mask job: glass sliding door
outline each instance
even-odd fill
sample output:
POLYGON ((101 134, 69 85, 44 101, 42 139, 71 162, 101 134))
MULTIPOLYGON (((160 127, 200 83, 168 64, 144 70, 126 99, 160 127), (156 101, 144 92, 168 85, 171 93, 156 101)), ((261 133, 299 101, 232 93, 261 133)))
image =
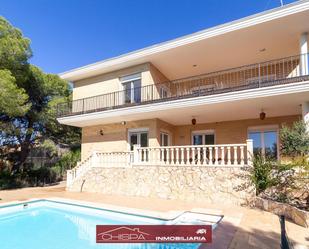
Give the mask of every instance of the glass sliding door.
POLYGON ((248 137, 253 140, 253 151, 254 155, 260 155, 266 158, 273 160, 277 160, 278 158, 278 132, 277 128, 272 128, 262 127, 260 128, 255 128, 251 130, 249 128, 249 132, 248 137))
POLYGON ((136 133, 131 133, 129 136, 130 149, 132 152, 134 148, 135 147, 133 146, 138 144, 138 134, 136 133))
POLYGON ((199 134, 195 134, 194 136, 193 134, 193 145, 203 145, 203 135, 199 134))
POLYGON ((131 82, 127 82, 129 83, 123 83, 124 93, 124 101, 127 105, 127 103, 131 103, 132 94, 130 93, 132 93, 131 88, 131 82))
POLYGON ((252 139, 253 141, 253 151, 254 155, 261 155, 262 153, 262 147, 261 136, 261 132, 249 132, 249 139, 252 139))
POLYGON ((140 146, 143 147, 148 147, 148 133, 146 132, 142 132, 144 133, 139 133, 140 137, 140 146))
POLYGON ((215 142, 215 138, 214 134, 205 134, 204 141, 205 139, 205 145, 214 145, 215 142))
POLYGON ((195 145, 214 145, 215 143, 215 136, 214 131, 196 131, 198 132, 193 132, 192 137, 192 144, 195 145))
MULTIPOLYGON (((192 134, 192 144, 195 145, 214 145, 215 143, 215 135, 214 130, 205 130, 203 131, 194 131, 192 134)), ((206 158, 204 158, 204 155, 203 150, 200 150, 200 159, 208 161, 209 159, 210 150, 207 147, 206 152, 206 158)), ((195 150, 193 156, 192 154, 190 160, 194 160, 197 161, 198 157, 197 153, 195 150)))
POLYGON ((264 132, 264 138, 263 136, 264 142, 264 154, 266 158, 277 159, 278 157, 277 150, 278 152, 277 136, 277 132, 275 131, 268 131, 264 132))
POLYGON ((169 146, 169 134, 161 132, 160 135, 160 146, 169 146))
POLYGON ((134 145, 139 145, 141 147, 148 147, 148 132, 144 131, 146 132, 129 132, 129 138, 130 150, 133 151, 134 145))
POLYGON ((141 75, 139 74, 135 74, 133 75, 129 75, 121 78, 120 80, 122 84, 124 92, 124 102, 125 104, 134 103, 140 103, 141 101, 141 75))
POLYGON ((134 94, 133 95, 131 98, 132 99, 134 103, 140 103, 141 101, 141 79, 137 80, 136 80, 132 82, 131 89, 133 89, 134 94))
MULTIPOLYGON (((146 131, 134 132, 130 132, 129 130, 129 136, 130 150, 133 151, 134 147, 134 145, 139 145, 139 147, 148 147, 148 132, 146 131)), ((144 150, 141 154, 141 160, 144 161, 148 161, 148 153, 145 151, 144 150)))

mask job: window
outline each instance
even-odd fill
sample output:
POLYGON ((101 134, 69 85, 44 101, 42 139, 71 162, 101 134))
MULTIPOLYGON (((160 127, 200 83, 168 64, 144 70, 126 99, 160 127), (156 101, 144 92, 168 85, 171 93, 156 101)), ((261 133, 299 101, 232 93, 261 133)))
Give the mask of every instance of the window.
POLYGON ((162 132, 160 134, 160 146, 168 146, 170 145, 169 134, 162 132))
POLYGON ((267 158, 274 159, 278 159, 278 127, 274 126, 263 126, 265 127, 261 127, 249 128, 248 137, 253 140, 253 149, 254 155, 261 155, 267 158))
POLYGON ((132 129, 134 130, 129 130, 128 139, 131 152, 133 149, 134 145, 138 145, 141 147, 148 147, 148 129, 132 129))
POLYGON ((121 78, 120 79, 121 82, 124 90, 124 103, 128 104, 129 103, 140 103, 141 101, 141 74, 137 73, 139 74, 136 74, 125 76, 121 78))
POLYGON ((204 131, 194 131, 192 134, 192 144, 195 145, 211 145, 215 144, 215 137, 214 130, 206 130, 204 131))

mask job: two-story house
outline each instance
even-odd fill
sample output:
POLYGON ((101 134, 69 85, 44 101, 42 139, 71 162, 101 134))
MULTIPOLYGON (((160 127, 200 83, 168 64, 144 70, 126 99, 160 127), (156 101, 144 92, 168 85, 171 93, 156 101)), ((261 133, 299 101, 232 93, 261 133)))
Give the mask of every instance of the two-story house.
MULTIPOLYGON (((68 188, 72 187, 75 182, 87 179, 84 187, 90 191, 114 193, 103 186, 96 188, 99 182, 90 183, 90 176, 85 177, 91 168, 114 171, 127 168, 147 167, 156 185, 164 185, 161 174, 151 170, 156 167, 162 170, 171 169, 168 174, 181 170, 183 175, 187 175, 186 170, 204 169, 240 168, 252 165, 252 155, 257 152, 273 158, 280 158, 280 141, 278 133, 283 124, 289 125, 300 119, 309 120, 309 74, 308 59, 309 1, 299 1, 294 3, 152 46, 62 73, 61 77, 73 83, 73 102, 58 105, 58 121, 62 124, 82 127, 82 162, 74 169, 68 172, 68 188)), ((121 189, 115 192, 136 195, 150 195, 152 188, 141 184, 140 188, 148 189, 146 193, 126 190, 126 176, 122 175, 122 180, 110 175, 121 189)), ((215 177, 191 181, 201 189, 203 182, 215 177)), ((162 194, 163 189, 158 196, 177 198, 180 194, 162 194)), ((139 180, 134 176, 136 182, 152 181, 150 175, 139 180)), ((220 171, 217 175, 223 174, 227 181, 232 181, 230 174, 220 171)), ((188 179, 182 182, 177 178, 175 184, 184 185, 191 184, 188 179)), ((177 188, 169 186, 175 180, 167 176, 168 188, 177 188)), ((105 175, 100 181, 114 182, 105 175)), ((216 186, 222 179, 212 183, 216 186)), ((189 194, 191 190, 182 192, 189 194)))

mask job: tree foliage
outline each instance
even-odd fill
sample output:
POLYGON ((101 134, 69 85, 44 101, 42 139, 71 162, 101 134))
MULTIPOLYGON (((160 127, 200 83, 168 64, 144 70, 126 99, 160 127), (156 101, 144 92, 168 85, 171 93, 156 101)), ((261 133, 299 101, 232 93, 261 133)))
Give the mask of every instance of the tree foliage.
POLYGON ((14 27, 4 18, 0 16, 0 69, 7 69, 13 73, 17 81, 22 80, 26 75, 25 69, 28 65, 28 59, 32 56, 32 52, 30 46, 30 40, 22 36, 22 32, 18 29, 14 27))
POLYGON ((77 162, 80 161, 81 157, 81 153, 79 149, 75 150, 73 150, 64 154, 60 160, 55 164, 54 168, 60 176, 63 176, 66 171, 67 170, 71 169, 76 166, 77 162))
POLYGON ((24 37, 21 31, 14 27, 2 17, 0 17, 0 104, 0 141, 1 145, 7 147, 7 153, 2 153, 1 157, 12 162, 14 170, 19 170, 23 165, 32 147, 48 138, 58 143, 65 143, 69 145, 79 144, 80 134, 79 130, 75 128, 62 126, 56 120, 55 108, 57 103, 64 100, 69 100, 71 92, 68 83, 56 75, 44 73, 41 69, 27 62, 32 55, 30 44, 30 40, 24 37))
POLYGON ((24 89, 20 88, 16 85, 16 81, 9 70, 0 70, 0 113, 6 113, 9 117, 20 116, 24 115, 29 109, 30 108, 30 104, 26 102, 28 102, 28 96, 25 91, 24 89))

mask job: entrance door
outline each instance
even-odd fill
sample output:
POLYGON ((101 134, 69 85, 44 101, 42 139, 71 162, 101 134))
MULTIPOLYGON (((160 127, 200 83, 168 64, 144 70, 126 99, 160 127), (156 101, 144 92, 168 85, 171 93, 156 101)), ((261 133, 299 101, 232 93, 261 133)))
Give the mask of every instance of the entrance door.
POLYGON ((278 129, 275 127, 255 127, 257 128, 253 128, 249 129, 248 135, 249 139, 253 139, 253 149, 254 155, 261 155, 266 158, 276 160, 278 159, 278 129))

